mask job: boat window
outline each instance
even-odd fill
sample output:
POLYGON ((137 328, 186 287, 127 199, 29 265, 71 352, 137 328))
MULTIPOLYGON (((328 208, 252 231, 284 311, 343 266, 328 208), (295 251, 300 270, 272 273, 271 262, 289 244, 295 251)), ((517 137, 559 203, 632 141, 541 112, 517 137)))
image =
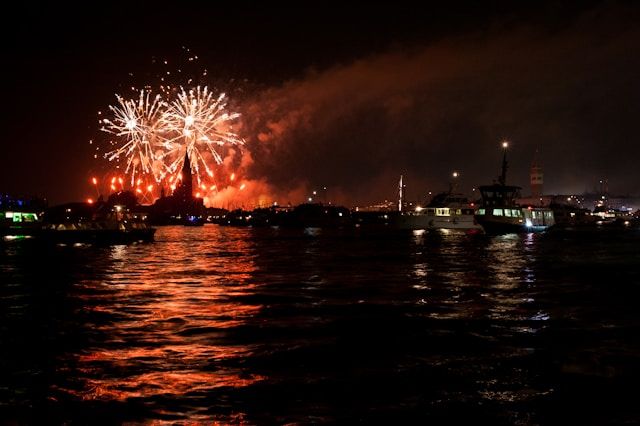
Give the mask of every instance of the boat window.
POLYGON ((485 209, 483 208, 481 208, 477 210, 476 214, 479 215, 485 215, 485 209))
POLYGON ((504 209, 504 214, 506 217, 510 217, 512 216, 511 211, 511 209, 504 209))
POLYGON ((503 210, 501 209, 493 209, 493 215, 496 216, 503 216, 503 210))
POLYGON ((437 208, 436 211, 436 215, 439 216, 448 216, 450 215, 449 210, 449 208, 437 208))

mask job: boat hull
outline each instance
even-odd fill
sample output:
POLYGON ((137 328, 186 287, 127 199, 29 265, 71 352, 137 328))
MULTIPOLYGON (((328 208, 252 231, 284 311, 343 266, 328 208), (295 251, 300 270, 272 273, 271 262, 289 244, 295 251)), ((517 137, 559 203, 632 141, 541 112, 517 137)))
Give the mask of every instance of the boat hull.
POLYGON ((526 228, 525 224, 520 220, 515 219, 511 220, 495 220, 498 218, 489 218, 485 216, 476 216, 476 220, 483 228, 487 234, 501 234, 512 233, 525 232, 526 228))
POLYGON ((439 216, 423 214, 402 214, 395 217, 393 221, 393 226, 399 229, 413 230, 428 229, 444 229, 459 230, 463 231, 472 230, 482 231, 482 226, 476 222, 473 215, 443 216, 439 216))
MULTIPOLYGON (((486 233, 495 234, 526 232, 543 232, 555 224, 552 210, 544 208, 521 208, 518 217, 514 217, 487 215, 476 215, 477 222, 481 224, 486 233)), ((510 210, 513 211, 512 207, 510 210)))

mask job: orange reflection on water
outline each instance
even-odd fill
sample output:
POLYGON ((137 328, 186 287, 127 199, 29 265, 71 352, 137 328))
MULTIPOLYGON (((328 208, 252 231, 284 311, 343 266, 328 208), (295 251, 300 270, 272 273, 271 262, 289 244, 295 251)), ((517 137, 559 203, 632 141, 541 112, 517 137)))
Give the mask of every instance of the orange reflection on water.
POLYGON ((208 372, 183 370, 185 371, 157 372, 152 372, 124 378, 99 379, 91 379, 86 382, 86 388, 81 392, 72 392, 84 400, 111 400, 124 401, 130 398, 149 398, 154 396, 183 395, 208 392, 215 388, 230 387, 236 388, 248 386, 264 379, 264 377, 253 375, 247 376, 225 372, 208 372))
POLYGON ((111 247, 104 279, 85 282, 81 297, 85 312, 98 318, 93 326, 98 337, 76 357, 81 390, 67 390, 82 399, 121 400, 158 396, 173 397, 205 393, 223 387, 237 388, 248 386, 266 378, 243 371, 242 362, 256 349, 250 345, 239 344, 233 338, 234 329, 244 326, 263 308, 260 304, 251 302, 256 286, 251 280, 256 269, 254 249, 244 229, 225 229, 207 226, 203 228, 173 227, 159 228, 154 244, 111 247))

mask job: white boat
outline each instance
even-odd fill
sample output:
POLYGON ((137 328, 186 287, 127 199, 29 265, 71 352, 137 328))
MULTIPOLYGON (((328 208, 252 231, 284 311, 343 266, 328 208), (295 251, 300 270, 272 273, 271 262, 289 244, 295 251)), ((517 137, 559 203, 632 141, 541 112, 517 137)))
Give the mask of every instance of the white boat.
POLYGON ((473 205, 463 194, 451 192, 445 192, 436 195, 426 207, 417 207, 413 210, 409 211, 404 211, 394 217, 394 226, 400 229, 416 230, 445 229, 475 232, 483 232, 482 226, 477 223, 475 219, 475 210, 473 205))

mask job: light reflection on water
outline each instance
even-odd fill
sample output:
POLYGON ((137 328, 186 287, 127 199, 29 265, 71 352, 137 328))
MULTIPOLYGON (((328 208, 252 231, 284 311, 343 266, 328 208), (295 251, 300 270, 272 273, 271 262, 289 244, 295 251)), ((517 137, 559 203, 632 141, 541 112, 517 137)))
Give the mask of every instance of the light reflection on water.
POLYGON ((80 283, 79 298, 87 312, 118 319, 94 324, 92 329, 103 337, 95 347, 87 347, 77 356, 76 364, 86 381, 71 392, 84 399, 125 400, 136 397, 152 397, 156 395, 182 395, 218 387, 244 387, 263 379, 258 375, 244 373, 241 369, 216 366, 226 359, 239 359, 250 356, 252 345, 232 345, 224 340, 225 329, 242 326, 247 319, 256 315, 262 306, 238 302, 238 297, 252 295, 257 284, 248 281, 255 269, 251 240, 232 235, 246 230, 224 229, 231 237, 219 234, 215 245, 209 246, 203 238, 188 228, 162 228, 154 245, 115 246, 111 248, 107 278, 99 281, 90 279, 80 283), (116 369, 127 373, 118 375, 105 374, 106 369, 116 369), (192 242, 199 239, 199 245, 192 242))
MULTIPOLYGON (((282 423, 363 422, 412 423, 414 419, 438 423, 462 421, 516 424, 539 423, 557 400, 570 404, 580 386, 566 385, 567 375, 612 376, 630 369, 578 354, 604 351, 598 337, 571 339, 577 329, 611 333, 639 324, 630 321, 627 304, 634 287, 620 287, 614 292, 599 285, 598 274, 608 255, 601 240, 580 240, 570 247, 571 239, 553 234, 491 236, 436 232, 392 234, 343 231, 207 227, 160 227, 156 243, 102 248, 88 246, 43 248, 10 244, 1 247, 0 270, 9 279, 1 289, 2 316, 3 372, 13 381, 0 386, 0 407, 62 407, 54 419, 68 423, 96 410, 115 423, 150 420, 212 422, 282 423), (603 256, 593 266, 580 256, 586 245, 603 256), (34 256, 47 265, 33 269, 34 256), (604 297, 615 309, 596 303, 604 297), (557 341, 569 342, 558 352, 557 341)), ((633 266, 637 264, 636 239, 610 245, 633 266)), ((615 270, 631 283, 639 276, 636 268, 619 269, 625 260, 615 256, 615 270)), ((634 344, 617 343, 617 350, 631 351, 634 344)), ((597 393, 603 383, 585 387, 597 393)))

